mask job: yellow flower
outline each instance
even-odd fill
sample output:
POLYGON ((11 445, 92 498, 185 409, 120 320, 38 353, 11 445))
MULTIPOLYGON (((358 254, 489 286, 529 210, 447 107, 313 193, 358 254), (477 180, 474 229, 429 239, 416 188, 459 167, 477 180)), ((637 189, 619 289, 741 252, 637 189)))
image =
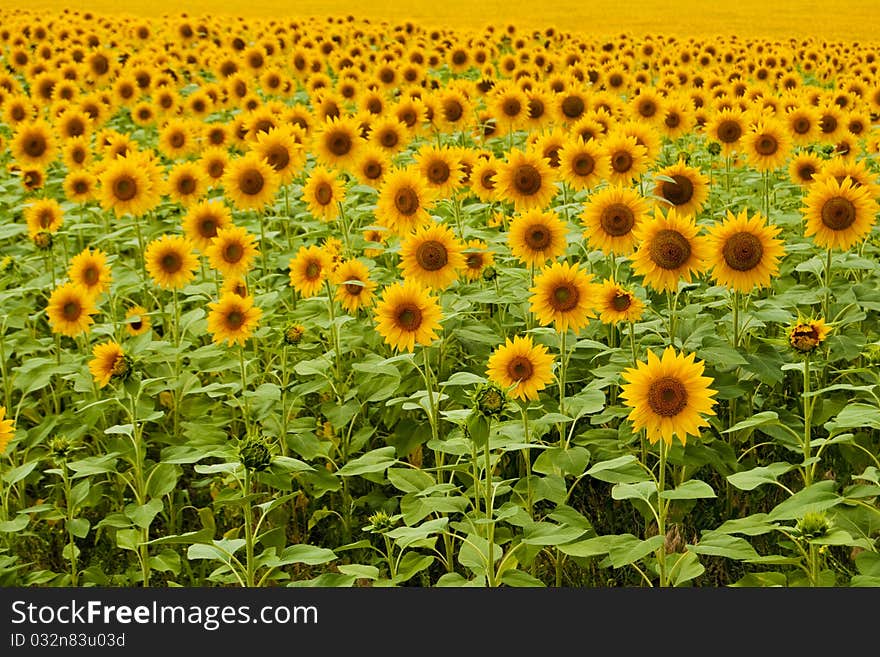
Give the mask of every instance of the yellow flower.
POLYGON ((599 318, 603 323, 614 324, 621 322, 638 322, 644 311, 645 306, 643 301, 636 296, 633 292, 618 283, 612 278, 602 282, 598 298, 599 318))
POLYGON ((371 305, 373 301, 373 292, 377 286, 376 282, 370 279, 370 272, 366 265, 358 260, 347 260, 338 265, 331 275, 332 282, 336 285, 335 297, 345 309, 352 313, 356 313, 359 308, 371 305))
POLYGON ((211 266, 226 276, 242 276, 250 270, 252 261, 259 253, 256 244, 256 239, 244 227, 231 225, 218 229, 216 235, 205 250, 205 255, 208 259, 211 266))
POLYGON ((621 396, 625 405, 633 408, 628 417, 635 432, 645 428, 649 442, 656 443, 662 438, 668 446, 676 436, 684 446, 688 435, 699 436, 701 427, 709 425, 705 415, 716 415, 712 407, 716 402, 712 397, 718 392, 709 388, 714 380, 704 376, 704 361, 695 361, 695 354, 677 353, 673 347, 667 347, 659 359, 652 351, 648 351, 647 362, 639 361, 634 368, 628 368, 621 374, 626 383, 622 388, 621 396))
POLYGON ((112 339, 94 346, 92 351, 93 358, 88 365, 90 371, 99 387, 103 388, 113 379, 124 379, 131 372, 131 364, 121 346, 112 339))
POLYGON ((25 208, 24 212, 24 216, 28 229, 29 236, 33 237, 38 234, 44 232, 55 233, 61 226, 64 218, 63 211, 59 203, 54 199, 48 198, 36 200, 25 208))
POLYGON ((773 276, 777 275, 779 270, 779 261, 784 254, 784 243, 776 237, 782 231, 779 227, 769 224, 761 214, 755 214, 750 218, 745 208, 737 216, 728 211, 726 220, 709 227, 707 237, 707 260, 712 269, 712 278, 719 284, 741 292, 748 292, 755 288, 769 287, 773 276))
POLYGON ((218 301, 209 304, 210 311, 207 319, 208 329, 215 343, 221 343, 226 340, 230 346, 236 343, 243 346, 256 327, 262 315, 262 310, 254 305, 252 296, 242 297, 236 294, 225 294, 218 301))
POLYGON ((633 252, 635 245, 635 231, 645 219, 648 213, 648 203, 635 188, 617 185, 610 185, 590 196, 579 218, 585 227, 584 236, 592 249, 600 250, 607 254, 627 255, 633 252))
POLYGON ((517 216, 512 220, 508 234, 508 241, 513 255, 526 265, 541 267, 549 260, 553 260, 565 254, 568 245, 567 238, 567 225, 558 216, 555 211, 529 210, 517 216))
POLYGON ((13 439, 15 432, 14 422, 10 419, 5 419, 6 411, 5 407, 0 406, 0 454, 4 453, 10 441, 13 439))
POLYGON ((831 327, 825 323, 824 319, 821 318, 817 319, 800 319, 791 326, 787 331, 788 339, 790 346, 800 353, 805 354, 811 353, 823 343, 831 331, 831 327))
POLYGON ((111 270, 107 265, 107 255, 99 249, 92 250, 87 248, 71 259, 68 274, 71 281, 79 285, 95 298, 109 289, 112 278, 111 270))
POLYGON ((489 358, 487 365, 487 376, 501 387, 509 390, 508 395, 521 400, 537 400, 539 391, 543 389, 554 380, 552 369, 554 356, 549 353, 546 346, 533 343, 531 336, 517 336, 512 339, 507 338, 504 345, 496 348, 489 358))
POLYGON ((94 298, 80 286, 73 283, 65 283, 54 289, 49 298, 47 309, 47 313, 53 332, 71 337, 75 337, 83 333, 87 333, 94 321, 91 315, 98 313, 94 303, 94 298))
POLYGON ((823 178, 812 183, 804 200, 805 206, 802 210, 806 222, 805 235, 812 238, 815 243, 822 248, 847 250, 868 235, 873 227, 878 210, 878 205, 866 186, 856 185, 847 176, 841 184, 833 177, 823 178))
POLYGON ((126 330, 129 335, 135 336, 144 333, 150 329, 151 322, 147 310, 138 304, 129 308, 126 312, 125 318, 126 330))
POLYGON ((331 255, 324 249, 313 245, 308 247, 302 246, 289 264, 289 270, 290 285, 304 298, 315 296, 322 286, 332 269, 331 255))
POLYGON ((529 290, 532 294, 529 299, 531 311, 542 325, 553 325, 559 332, 565 332, 570 329, 577 333, 580 329, 588 324, 589 318, 595 316, 596 303, 598 298, 599 286, 592 282, 592 275, 581 269, 579 263, 573 264, 556 262, 542 270, 535 280, 535 285, 529 290))
POLYGON ((169 235, 164 235, 148 243, 144 253, 145 268, 158 286, 168 289, 180 289, 189 283, 195 276, 195 271, 198 267, 198 260, 193 251, 192 244, 184 237, 169 235))
POLYGON ((683 217, 671 209, 664 215, 659 209, 655 209, 654 217, 636 229, 635 236, 639 244, 638 248, 633 258, 633 271, 637 274, 643 276, 646 284, 659 291, 675 291, 681 278, 690 283, 693 276, 703 272, 707 266, 705 238, 698 235, 698 228, 693 218, 683 217))
POLYGON ((442 313, 437 297, 431 295, 429 290, 412 281, 404 281, 390 285, 383 290, 382 297, 375 310, 374 318, 377 323, 376 330, 384 338, 386 343, 398 350, 414 351, 415 345, 430 345, 433 340, 437 339, 442 313))
POLYGON ((444 289, 457 279, 466 262, 462 253, 463 247, 449 226, 443 224, 435 223, 418 230, 403 239, 400 246, 400 254, 401 260, 398 266, 402 269, 405 279, 412 279, 426 287, 434 289, 444 289))

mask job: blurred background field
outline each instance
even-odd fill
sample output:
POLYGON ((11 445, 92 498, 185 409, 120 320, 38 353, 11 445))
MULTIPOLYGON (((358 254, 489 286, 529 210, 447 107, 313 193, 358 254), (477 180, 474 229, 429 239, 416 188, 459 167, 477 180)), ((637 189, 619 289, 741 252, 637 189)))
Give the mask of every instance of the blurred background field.
POLYGON ((831 40, 877 40, 880 23, 880 0, 740 0, 723 3, 709 3, 698 0, 556 0, 540 4, 530 0, 419 0, 412 2, 377 0, 368 3, 348 0, 189 0, 185 2, 159 0, 32 0, 21 8, 36 10, 65 8, 103 13, 127 13, 155 17, 186 12, 191 16, 229 14, 253 17, 352 15, 392 21, 412 20, 429 25, 463 28, 507 23, 601 33, 661 34, 687 36, 704 36, 717 34, 780 38, 813 36, 831 40))

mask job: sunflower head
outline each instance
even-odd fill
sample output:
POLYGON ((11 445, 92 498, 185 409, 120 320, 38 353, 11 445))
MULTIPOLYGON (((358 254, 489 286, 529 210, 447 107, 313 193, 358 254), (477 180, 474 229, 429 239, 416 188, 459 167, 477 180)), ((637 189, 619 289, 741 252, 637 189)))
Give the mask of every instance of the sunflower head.
POLYGON ((659 208, 655 208, 654 217, 644 223, 634 232, 639 244, 633 260, 633 271, 643 276, 646 284, 659 291, 673 291, 677 288, 679 280, 690 282, 693 276, 703 272, 707 266, 706 255, 705 237, 698 235, 699 230, 693 218, 681 216, 674 210, 670 209, 664 214, 659 208))
POLYGON ((120 345, 114 341, 110 340, 96 345, 93 349, 93 358, 89 363, 89 369, 99 387, 102 388, 109 384, 111 380, 116 381, 124 381, 132 374, 133 362, 130 356, 126 354, 120 345))
POLYGON ((229 345, 238 344, 243 346, 256 327, 262 315, 262 310, 254 304, 253 296, 242 297, 233 293, 225 293, 218 301, 209 304, 210 312, 207 319, 209 332, 211 332, 215 343, 228 342, 229 345))
POLYGON ((709 425, 704 416, 716 414, 713 409, 715 391, 709 387, 713 382, 711 378, 703 376, 704 362, 695 360, 694 354, 679 353, 672 347, 667 347, 660 358, 650 350, 646 361, 638 361, 635 367, 624 370, 622 377, 627 383, 622 386, 621 396, 626 406, 633 408, 628 417, 636 432, 645 428, 649 442, 656 443, 661 439, 669 446, 676 436, 684 446, 688 435, 699 436, 700 427, 709 425))
POLYGON ((712 277, 718 283, 739 292, 748 292, 755 288, 769 287, 773 276, 778 274, 780 261, 784 254, 784 242, 777 237, 781 230, 778 226, 769 224, 763 216, 757 213, 750 217, 745 209, 735 216, 729 209, 726 219, 710 227, 706 238, 708 263, 712 270, 712 277))
POLYGON ((294 346, 300 344, 306 332, 306 327, 299 323, 295 323, 286 327, 284 334, 284 342, 288 345, 294 346))
POLYGON ((794 350, 803 355, 808 355, 814 352, 826 339, 832 328, 825 323, 824 319, 820 318, 816 319, 806 319, 800 318, 795 323, 788 327, 787 334, 789 344, 794 350))
POLYGON ((505 343, 497 347, 490 356, 487 363, 487 375, 491 381, 498 385, 511 397, 521 400, 537 400, 540 391, 553 381, 554 376, 552 369, 554 358, 548 351, 547 347, 541 344, 535 344, 530 335, 505 339, 505 343))
POLYGON ((603 323, 614 324, 621 322, 637 322, 641 317, 645 308, 644 302, 636 296, 634 292, 619 284, 612 278, 602 282, 598 300, 599 318, 603 323))
POLYGON ((407 280, 387 286, 383 291, 381 301, 376 305, 375 312, 376 330, 384 338, 386 343, 399 350, 414 351, 415 344, 430 345, 438 336, 437 332, 441 325, 442 313, 438 298, 431 294, 429 290, 416 282, 407 280))
POLYGON ((535 285, 529 290, 532 294, 529 299, 530 308, 542 325, 553 325, 559 331, 564 333, 570 329, 576 332, 588 324, 589 318, 594 317, 598 297, 599 285, 592 282, 592 275, 581 268, 579 262, 572 265, 566 262, 556 262, 542 270, 535 280, 535 285))
POLYGON ((493 418, 499 418, 504 415, 508 407, 508 398, 505 390, 500 386, 493 382, 488 382, 482 384, 475 388, 472 394, 472 401, 474 410, 486 417, 493 418))

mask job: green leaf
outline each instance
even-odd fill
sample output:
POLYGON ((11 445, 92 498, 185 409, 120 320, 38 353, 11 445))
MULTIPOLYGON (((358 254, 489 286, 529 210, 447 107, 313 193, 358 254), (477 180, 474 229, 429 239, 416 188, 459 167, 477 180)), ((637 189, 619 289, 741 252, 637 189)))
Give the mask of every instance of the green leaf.
POLYGON ((534 472, 545 474, 554 474, 562 476, 569 475, 577 477, 583 474, 589 462, 590 453, 587 449, 577 446, 573 446, 568 448, 552 447, 545 450, 538 456, 532 468, 534 472))
POLYGON ((304 544, 288 546, 278 557, 279 563, 274 565, 285 565, 295 563, 301 563, 309 565, 318 565, 327 563, 337 558, 337 555, 332 550, 325 548, 304 544))
POLYGON ((635 483, 619 483, 612 487, 611 494, 612 498, 616 500, 621 500, 637 498, 650 503, 650 499, 657 493, 657 486, 655 482, 651 481, 646 481, 635 483))
POLYGON ((90 523, 88 519, 84 518, 75 518, 70 521, 68 525, 71 533, 78 538, 85 538, 88 534, 90 527, 90 523))
POLYGON ((187 559, 192 560, 204 559, 211 560, 218 560, 228 564, 230 561, 230 555, 234 555, 237 551, 243 548, 246 544, 246 539, 220 539, 214 541, 210 544, 197 543, 190 546, 187 551, 187 559))
POLYGON ((609 558, 613 567, 617 568, 631 564, 656 551, 665 542, 665 536, 657 535, 645 540, 641 540, 630 534, 625 534, 617 537, 619 540, 609 548, 609 558))
POLYGON ((352 575, 359 579, 375 580, 379 578, 379 569, 374 566, 359 564, 342 564, 337 567, 340 572, 347 575, 352 575))
POLYGON ((697 544, 686 546, 696 554, 702 554, 738 560, 746 560, 758 558, 759 555, 748 541, 742 538, 719 532, 707 532, 702 535, 697 544))
POLYGON ((768 520, 772 521, 779 520, 793 520, 802 518, 808 512, 820 512, 841 503, 843 499, 834 490, 837 484, 834 480, 824 480, 803 489, 775 507, 768 515, 768 520))
POLYGON ((636 456, 629 454, 619 457, 597 463, 587 470, 586 474, 605 482, 614 483, 631 483, 643 481, 647 480, 647 475, 637 463, 636 456))
POLYGON ((673 490, 665 490, 660 493, 660 497, 667 499, 692 499, 715 498, 716 494, 710 485, 700 480, 692 479, 685 482, 673 490))
POLYGON ((752 490, 764 484, 771 483, 777 483, 778 477, 788 472, 797 466, 784 462, 774 462, 767 466, 760 466, 744 472, 735 473, 727 476, 727 479, 732 485, 741 490, 752 490))
POLYGON ((539 545, 544 546, 565 544, 570 543, 583 535, 586 531, 585 529, 576 527, 567 527, 545 522, 536 522, 525 530, 522 542, 529 545, 539 545))
POLYGON ((40 461, 34 460, 11 469, 3 475, 3 481, 11 485, 26 478, 38 465, 40 461))
POLYGON ((667 564, 671 564, 668 576, 671 583, 676 587, 681 586, 705 573, 705 567, 701 564, 697 555, 693 551, 688 551, 681 555, 677 554, 671 554, 666 557, 667 564))
POLYGON ((734 587, 785 587, 787 584, 787 578, 783 573, 775 572, 768 572, 750 573, 744 576, 730 586, 734 587))
POLYGON ((21 531, 29 524, 30 516, 26 514, 19 514, 12 520, 4 521, 0 521, 0 533, 16 533, 21 531))
POLYGON ((148 477, 147 490, 148 497, 153 498, 160 498, 174 490, 177 484, 178 478, 178 468, 173 465, 165 463, 158 463, 151 471, 148 477))
POLYGON ((509 569, 504 571, 501 580, 502 584, 512 587, 545 587, 546 585, 540 580, 529 574, 517 569, 509 569))
POLYGON ((875 429, 880 429, 880 410, 877 406, 863 403, 850 403, 839 412, 834 420, 828 422, 824 425, 829 431, 833 431, 842 429, 861 428, 869 427, 875 429))
POLYGON ((731 433, 740 431, 744 429, 769 424, 779 424, 777 412, 772 411, 764 411, 754 415, 750 418, 748 418, 721 432, 723 434, 731 433))
POLYGON ((124 512, 127 517, 131 519, 134 524, 144 529, 148 529, 155 517, 164 507, 162 499, 153 499, 142 505, 130 504, 125 507, 124 512))
POLYGON ((343 467, 338 470, 337 474, 344 476, 355 476, 369 473, 382 472, 398 462, 395 456, 395 448, 392 446, 386 446, 367 453, 360 457, 346 463, 343 467))
POLYGON ((405 493, 413 493, 420 492, 436 484, 434 478, 424 471, 412 468, 389 468, 387 474, 389 482, 399 490, 405 493))
POLYGON ((563 553, 575 557, 593 557, 607 554, 613 543, 614 536, 599 536, 564 545, 560 545, 556 548, 563 553))

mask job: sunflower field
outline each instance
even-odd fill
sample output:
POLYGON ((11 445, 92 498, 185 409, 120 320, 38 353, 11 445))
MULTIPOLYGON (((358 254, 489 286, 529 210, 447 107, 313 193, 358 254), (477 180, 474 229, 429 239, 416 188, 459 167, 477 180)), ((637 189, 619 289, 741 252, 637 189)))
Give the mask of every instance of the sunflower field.
POLYGON ((4 586, 457 587, 867 587, 880 586, 880 105, 880 43, 820 38, 598 34, 499 21, 484 27, 442 27, 345 15, 322 17, 141 16, 0 9, 0 584, 4 586))

